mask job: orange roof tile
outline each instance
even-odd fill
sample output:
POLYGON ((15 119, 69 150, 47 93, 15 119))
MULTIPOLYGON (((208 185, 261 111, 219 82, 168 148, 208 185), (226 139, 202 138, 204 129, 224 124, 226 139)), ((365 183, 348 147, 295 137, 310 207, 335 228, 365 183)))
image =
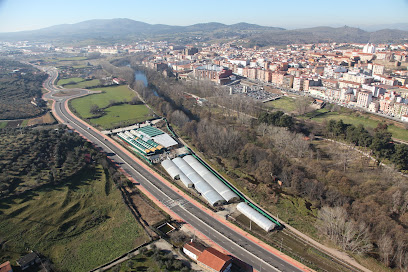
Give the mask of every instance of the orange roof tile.
POLYGON ((199 256, 197 261, 202 263, 209 267, 210 267, 217 271, 221 271, 221 269, 225 266, 227 262, 232 261, 232 258, 224 254, 213 248, 208 248, 203 251, 203 253, 199 256))
POLYGON ((0 272, 7 272, 12 271, 12 269, 11 265, 9 261, 6 262, 2 264, 0 264, 0 272))
POLYGON ((184 248, 191 252, 197 256, 199 256, 205 249, 205 247, 200 244, 193 242, 189 242, 184 245, 184 248))

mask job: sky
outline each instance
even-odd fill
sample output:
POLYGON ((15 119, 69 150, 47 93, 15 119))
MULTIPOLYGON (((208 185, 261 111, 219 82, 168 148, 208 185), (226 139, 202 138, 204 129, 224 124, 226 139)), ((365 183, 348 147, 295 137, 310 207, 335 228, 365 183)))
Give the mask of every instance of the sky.
POLYGON ((382 24, 408 23, 408 0, 342 0, 338 1, 328 0, 293 0, 289 1, 277 0, 187 0, 88 0, 0 0, 0 32, 12 32, 26 30, 32 30, 60 24, 71 24, 93 19, 127 18, 152 24, 184 25, 190 25, 198 23, 217 22, 228 24, 244 22, 268 26, 274 26, 288 28, 300 28, 316 26, 332 26, 337 27, 345 25, 359 27, 382 24))

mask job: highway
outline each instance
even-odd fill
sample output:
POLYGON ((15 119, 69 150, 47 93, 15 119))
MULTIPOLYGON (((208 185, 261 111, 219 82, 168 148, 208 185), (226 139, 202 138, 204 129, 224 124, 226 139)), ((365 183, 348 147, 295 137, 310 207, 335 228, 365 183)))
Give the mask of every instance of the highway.
POLYGON ((70 115, 66 108, 69 99, 81 96, 89 92, 86 90, 75 89, 80 91, 78 94, 67 97, 52 97, 54 93, 60 91, 53 84, 58 75, 57 70, 52 68, 42 69, 51 75, 43 85, 51 92, 43 97, 47 99, 52 99, 56 101, 53 113, 66 123, 108 154, 110 154, 110 158, 115 162, 127 173, 156 198, 164 204, 186 222, 220 246, 241 260, 249 264, 255 269, 259 271, 303 271, 277 256, 233 230, 185 199, 162 182, 124 152, 103 135, 95 131, 70 115))

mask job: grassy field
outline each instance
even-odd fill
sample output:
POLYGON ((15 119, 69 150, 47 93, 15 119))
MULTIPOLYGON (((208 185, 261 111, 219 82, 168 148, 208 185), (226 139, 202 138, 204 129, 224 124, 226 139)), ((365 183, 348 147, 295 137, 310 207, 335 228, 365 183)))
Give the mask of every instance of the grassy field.
POLYGON ((106 115, 96 119, 91 119, 90 123, 96 124, 106 129, 108 129, 119 125, 124 126, 136 123, 145 121, 145 120, 149 119, 149 109, 144 105, 136 105, 122 104, 124 105, 112 106, 105 110, 106 115))
POLYGON ((272 101, 265 103, 268 107, 271 107, 282 110, 286 112, 294 111, 296 109, 295 100, 294 98, 288 97, 282 97, 282 98, 272 101))
POLYGON ((7 126, 7 122, 0 122, 0 128, 3 128, 7 126))
MULTIPOLYGON (((322 109, 309 113, 304 116, 309 119, 318 122, 322 122, 325 120, 334 120, 338 121, 338 120, 342 119, 344 123, 353 125, 357 126, 361 124, 365 127, 374 129, 380 122, 379 120, 375 120, 368 117, 360 116, 353 114, 341 112, 331 112, 325 109, 322 109)), ((408 141, 408 130, 401 128, 391 124, 388 127, 388 131, 392 133, 393 137, 401 140, 408 141)))
POLYGON ((100 80, 98 79, 95 79, 91 80, 86 80, 79 82, 75 84, 72 84, 66 85, 63 87, 67 89, 74 88, 83 88, 92 87, 100 85, 100 80))
POLYGON ((58 80, 57 85, 63 86, 61 85, 67 84, 73 82, 77 83, 80 82, 84 81, 84 79, 83 78, 76 77, 72 78, 62 79, 58 80))
POLYGON ((129 101, 136 95, 133 91, 128 89, 127 86, 121 85, 123 86, 107 87, 94 89, 94 91, 103 91, 99 94, 94 94, 72 100, 72 105, 75 109, 83 118, 87 118, 93 116, 89 112, 91 105, 97 105, 102 108, 107 107, 110 100, 121 101, 125 101, 123 100, 129 101))
POLYGON ((26 127, 28 125, 29 121, 29 119, 25 119, 27 120, 23 120, 20 126, 22 127, 26 127))
POLYGON ((0 237, 6 241, 7 250, 0 251, 0 261, 12 260, 12 264, 27 248, 36 250, 49 257, 59 271, 87 271, 119 256, 143 243, 148 239, 143 229, 132 216, 122 202, 120 193, 109 178, 105 174, 101 166, 93 170, 87 170, 63 184, 50 186, 25 193, 14 199, 0 200, 0 237))
POLYGON ((74 61, 87 60, 87 57, 82 57, 78 56, 76 57, 60 58, 57 59, 60 61, 74 61))
MULTIPOLYGON (((114 87, 109 87, 94 89, 97 91, 102 91, 102 93, 90 95, 72 100, 71 103, 72 108, 83 118, 87 119, 93 116, 90 112, 91 105, 97 105, 101 108, 106 108, 111 100, 120 101, 130 101, 135 96, 134 92, 130 90, 125 86, 116 86, 114 87)), ((144 105, 137 105, 121 104, 123 105, 113 106, 105 109, 106 114, 99 118, 91 119, 91 123, 98 125, 106 129, 112 128, 117 125, 125 125, 138 122, 141 122, 149 118, 149 109, 144 105)))

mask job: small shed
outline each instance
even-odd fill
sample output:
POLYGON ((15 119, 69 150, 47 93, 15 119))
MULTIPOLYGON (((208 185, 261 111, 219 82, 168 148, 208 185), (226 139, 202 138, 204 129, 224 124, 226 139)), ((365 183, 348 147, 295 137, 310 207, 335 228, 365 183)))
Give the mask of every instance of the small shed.
POLYGON ((40 263, 40 259, 37 253, 33 252, 30 253, 22 257, 18 260, 17 259, 17 263, 21 268, 21 270, 25 270, 31 267, 40 263))

